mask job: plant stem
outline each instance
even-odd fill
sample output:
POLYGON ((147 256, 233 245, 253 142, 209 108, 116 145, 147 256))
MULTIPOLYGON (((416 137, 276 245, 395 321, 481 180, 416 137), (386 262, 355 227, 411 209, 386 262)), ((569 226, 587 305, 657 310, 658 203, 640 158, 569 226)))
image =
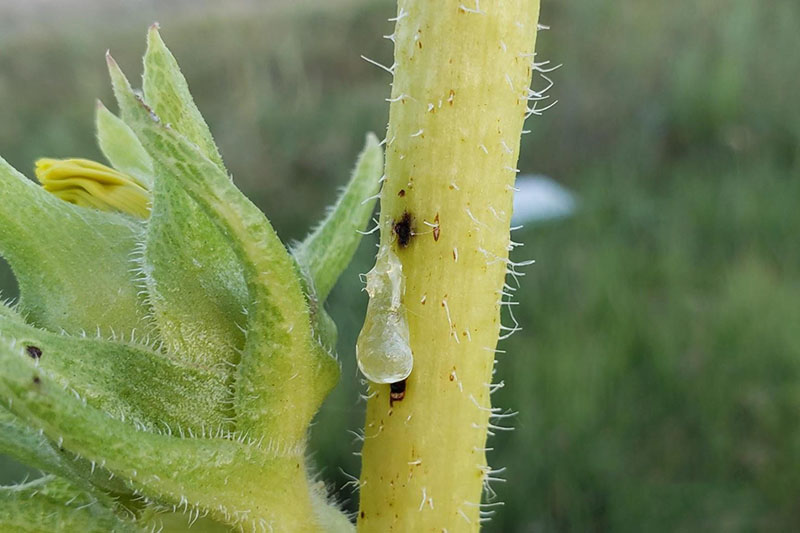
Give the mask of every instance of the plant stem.
POLYGON ((407 312, 414 363, 402 400, 391 400, 390 385, 370 384, 362 467, 359 531, 471 531, 479 529, 482 485, 492 478, 485 457, 487 431, 490 427, 490 385, 500 325, 500 307, 508 262, 509 230, 516 165, 531 75, 539 6, 539 0, 476 1, 472 0, 400 0, 395 33, 395 65, 386 149, 386 177, 381 198, 381 246, 391 246, 402 262, 406 288, 403 300, 407 312))

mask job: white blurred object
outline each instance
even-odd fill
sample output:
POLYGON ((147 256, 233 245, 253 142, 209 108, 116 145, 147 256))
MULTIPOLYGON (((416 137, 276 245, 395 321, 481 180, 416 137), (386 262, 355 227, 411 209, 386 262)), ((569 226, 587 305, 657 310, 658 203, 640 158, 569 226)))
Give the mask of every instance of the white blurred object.
POLYGON ((541 175, 522 175, 517 178, 515 186, 518 190, 514 193, 513 206, 512 226, 530 222, 535 222, 567 217, 574 213, 577 203, 574 194, 549 177, 541 175))

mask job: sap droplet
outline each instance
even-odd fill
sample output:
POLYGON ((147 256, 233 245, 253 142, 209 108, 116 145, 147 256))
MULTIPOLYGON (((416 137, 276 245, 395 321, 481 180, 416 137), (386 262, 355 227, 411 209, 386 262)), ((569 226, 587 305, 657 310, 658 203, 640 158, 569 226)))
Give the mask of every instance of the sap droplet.
POLYGON ((406 379, 411 372, 413 365, 413 356, 409 343, 409 332, 405 308, 401 302, 404 291, 404 278, 402 272, 402 264, 389 246, 385 246, 380 249, 374 268, 367 274, 367 291, 370 297, 364 324, 357 341, 356 354, 359 368, 366 378, 377 383, 393 383, 406 379))

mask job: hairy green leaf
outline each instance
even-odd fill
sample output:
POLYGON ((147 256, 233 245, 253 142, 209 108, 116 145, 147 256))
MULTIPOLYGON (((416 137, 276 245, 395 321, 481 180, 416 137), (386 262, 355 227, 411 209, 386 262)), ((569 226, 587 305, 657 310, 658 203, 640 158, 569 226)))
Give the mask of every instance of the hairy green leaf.
POLYGON ((173 429, 221 431, 228 429, 229 413, 225 410, 229 404, 230 392, 224 382, 212 372, 188 366, 133 342, 107 340, 89 337, 76 337, 52 333, 32 327, 13 315, 0 315, 0 338, 23 348, 31 361, 65 389, 71 390, 85 402, 115 418, 129 421, 139 427, 162 430, 173 429))
POLYGON ((64 447, 107 468, 145 496, 162 502, 208 512, 217 520, 254 526, 274 522, 277 531, 306 531, 314 529, 308 519, 313 513, 308 495, 309 486, 303 470, 303 446, 286 446, 269 440, 233 435, 202 434, 195 438, 138 429, 91 406, 62 387, 51 375, 28 356, 24 347, 0 338, 0 396, 8 401, 11 411, 37 424, 50 439, 59 440, 64 447))
POLYGON ((145 101, 161 120, 183 135, 188 141, 196 145, 205 156, 219 166, 224 172, 224 166, 210 131, 194 101, 189 91, 188 85, 180 70, 176 60, 164 43, 159 33, 157 23, 149 28, 147 43, 147 49, 144 59, 143 89, 145 101))
POLYGON ((136 178, 151 188, 153 184, 153 168, 151 159, 131 129, 119 118, 108 110, 102 103, 98 101, 95 120, 98 144, 102 152, 113 167, 136 178))
POLYGON ((198 148, 172 129, 152 119, 142 105, 139 115, 132 125, 154 160, 159 174, 178 181, 201 206, 230 242, 242 263, 251 301, 248 307, 247 338, 242 358, 237 370, 235 404, 239 429, 262 435, 269 435, 295 442, 303 441, 312 416, 338 377, 338 364, 313 340, 308 308, 293 260, 260 210, 241 193, 219 167, 203 155, 198 148), (307 391, 303 396, 296 394, 297 390, 307 391))
POLYGON ((75 206, 59 199, 27 179, 0 158, 0 242, 0 253, 10 264, 18 280, 21 294, 20 308, 30 321, 41 327, 55 331, 63 330, 73 333, 100 328, 105 332, 127 333, 133 328, 145 329, 147 309, 132 282, 130 255, 142 230, 141 224, 129 217, 75 206))
POLYGON ((341 274, 350 262, 361 240, 361 234, 370 219, 374 209, 383 169, 383 153, 375 134, 368 134, 362 151, 358 158, 349 183, 327 216, 308 237, 292 249, 293 254, 310 280, 315 295, 321 304, 325 300, 341 274))
POLYGON ((11 533, 71 532, 104 533, 111 531, 121 533, 143 532, 136 525, 115 515, 111 508, 94 498, 94 496, 79 489, 62 480, 49 475, 30 482, 13 486, 0 487, 0 531, 11 533))
MULTIPOLYGON (((233 250, 220 231, 181 186, 167 176, 156 174, 153 192, 153 208, 147 225, 145 242, 140 260, 142 279, 155 322, 168 350, 174 357, 215 370, 232 378, 230 370, 220 363, 236 363, 244 343, 244 335, 237 321, 246 322, 243 313, 247 300, 247 291, 240 264, 233 250)), ((192 123, 189 117, 199 117, 199 113, 191 100, 185 81, 176 66, 168 72, 150 65, 164 63, 165 56, 172 57, 153 28, 145 60, 145 85, 148 99, 179 107, 168 112, 186 115, 179 123, 190 132, 206 131, 205 122, 192 123), (153 75, 162 81, 157 83, 152 80, 153 75), (174 87, 186 89, 176 93, 174 87)), ((129 83, 115 62, 109 57, 109 68, 116 97, 124 120, 132 125, 135 115, 141 111, 140 104, 129 83)))
POLYGON ((4 407, 0 407, 0 453, 5 454, 24 464, 69 480, 79 488, 92 494, 97 498, 104 501, 108 499, 107 493, 118 495, 130 492, 119 479, 111 477, 108 471, 65 450, 61 450, 40 431, 4 407))

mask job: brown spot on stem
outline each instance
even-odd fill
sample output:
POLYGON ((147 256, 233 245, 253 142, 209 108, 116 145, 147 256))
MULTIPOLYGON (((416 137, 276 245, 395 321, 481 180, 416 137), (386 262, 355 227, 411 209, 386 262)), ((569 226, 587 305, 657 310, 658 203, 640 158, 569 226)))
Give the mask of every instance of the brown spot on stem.
POLYGON ((400 189, 398 192, 398 196, 400 197, 404 197, 406 193, 405 189, 400 189))
POLYGON ((439 239, 440 233, 439 218, 439 214, 437 213, 435 217, 434 222, 435 226, 433 228, 433 233, 434 241, 438 241, 439 239))

